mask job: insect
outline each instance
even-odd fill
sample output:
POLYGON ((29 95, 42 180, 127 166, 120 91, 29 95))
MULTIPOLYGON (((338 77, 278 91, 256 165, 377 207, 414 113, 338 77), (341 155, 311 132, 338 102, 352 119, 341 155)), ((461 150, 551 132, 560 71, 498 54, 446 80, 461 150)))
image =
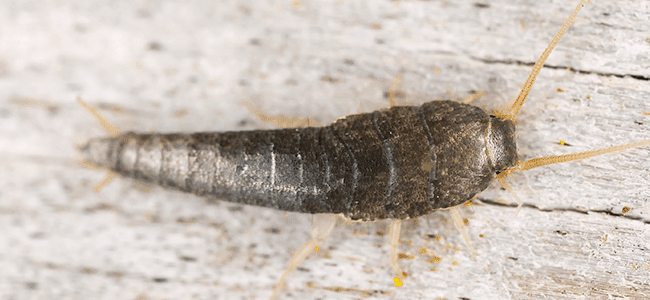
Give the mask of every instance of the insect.
MULTIPOLYGON (((123 137, 126 139, 125 144, 132 143, 131 146, 139 145, 138 143, 142 142, 144 144, 150 145, 151 149, 155 149, 159 144, 156 143, 156 139, 159 139, 160 143, 167 142, 160 139, 166 139, 166 137, 156 136, 157 135, 143 136, 129 136, 127 135, 123 137)), ((361 217, 358 219, 372 220, 373 216, 377 216, 367 212, 366 217, 361 217)), ((142 176, 147 177, 147 172, 140 170, 141 174, 136 174, 136 172, 133 172, 132 175, 137 176, 142 176)), ((426 170, 427 169, 426 165, 420 161, 420 169, 426 170)), ((177 179, 176 181, 170 182, 170 186, 176 184, 180 186, 183 183, 179 183, 177 179)), ((234 172, 241 171, 246 171, 244 170, 239 170, 235 167, 234 172)), ((390 178, 391 176, 390 172, 388 172, 387 177, 390 178)), ((141 163, 139 159, 138 161, 133 163, 139 164, 141 163)), ((198 194, 205 193, 205 191, 199 191, 198 194)), ((393 191, 386 191, 386 195, 390 192, 395 192, 393 191)), ((407 215, 410 217, 414 217, 417 215, 407 215)), ((380 215, 375 218, 380 218, 384 216, 380 215)), ((308 212, 316 212, 316 210, 311 210, 308 212)), ((152 152, 143 151, 143 153, 150 153, 152 152)), ((202 136, 197 135, 196 138, 200 138, 202 136)), ((187 182, 185 182, 185 188, 187 188, 187 182)), ((155 154, 162 157, 162 153, 160 154, 155 154)), ((273 160, 271 160, 271 165, 273 165, 273 160)), ((510 167, 513 165, 505 164, 510 167)), ((328 228, 326 226, 325 230, 326 232, 328 228)), ((344 122, 339 123, 344 125, 344 122)), ((270 171, 274 168, 269 168, 270 171)), ((431 169, 431 166, 427 167, 431 169)), ((392 216, 398 216, 397 214, 392 216)), ((456 105, 454 104, 448 104, 451 105, 456 105)), ((272 152, 266 152, 269 153, 274 153, 272 152)), ((124 172, 129 172, 128 170, 124 172)), ((117 154, 117 151, 114 153, 117 154)), ((268 177, 272 178, 273 176, 268 177)), ((259 143, 263 145, 263 143, 259 143)), ((392 230, 395 231, 396 229, 392 230)), ((275 183, 275 181, 272 182, 275 183)), ((144 148, 139 148, 142 149, 144 148)))

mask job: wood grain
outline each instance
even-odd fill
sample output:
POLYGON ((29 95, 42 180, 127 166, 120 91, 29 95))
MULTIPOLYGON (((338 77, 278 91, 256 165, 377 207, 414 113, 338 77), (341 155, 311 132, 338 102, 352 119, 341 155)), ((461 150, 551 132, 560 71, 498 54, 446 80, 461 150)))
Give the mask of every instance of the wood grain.
MULTIPOLYGON (((105 174, 79 166, 74 144, 105 133, 75 101, 77 95, 97 106, 122 131, 215 131, 269 128, 241 103, 248 102, 266 114, 312 117, 324 124, 348 114, 388 106, 387 92, 398 75, 398 101, 415 105, 435 99, 462 99, 475 92, 487 91, 477 104, 491 110, 515 97, 534 62, 578 2, 574 1, 280 1, 154 2, 110 1, 7 1, 0 9, 0 223, 0 299, 266 299, 293 252, 309 237, 310 216, 216 202, 119 179, 96 194, 91 189, 105 174)), ((617 298, 644 299, 649 297, 650 148, 641 148, 614 155, 536 169, 514 176, 511 184, 527 206, 515 218, 512 198, 495 184, 480 196, 475 205, 462 209, 477 256, 472 256, 445 211, 405 224, 399 250, 405 256, 399 263, 409 275, 399 289, 393 285, 385 223, 350 224, 337 227, 320 251, 290 275, 282 299, 461 299, 602 299, 617 298)), ((650 138, 650 58, 650 4, 645 1, 595 1, 585 7, 549 59, 518 119, 519 149, 522 158, 571 153, 650 138)))

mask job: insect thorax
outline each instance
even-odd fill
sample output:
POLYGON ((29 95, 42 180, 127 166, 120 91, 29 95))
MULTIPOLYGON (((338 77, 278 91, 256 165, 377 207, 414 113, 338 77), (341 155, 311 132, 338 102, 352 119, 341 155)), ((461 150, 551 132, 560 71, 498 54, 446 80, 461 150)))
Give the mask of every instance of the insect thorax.
POLYGON ((517 149, 515 140, 516 138, 516 127, 512 121, 498 117, 490 116, 490 121, 487 133, 486 142, 487 153, 495 170, 499 172, 515 166, 518 160, 517 149))

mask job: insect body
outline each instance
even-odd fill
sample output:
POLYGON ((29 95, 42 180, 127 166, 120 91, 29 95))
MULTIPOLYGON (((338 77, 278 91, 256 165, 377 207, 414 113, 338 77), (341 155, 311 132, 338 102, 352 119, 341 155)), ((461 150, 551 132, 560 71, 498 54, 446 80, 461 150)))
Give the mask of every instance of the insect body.
POLYGON ((514 167, 517 161, 514 123, 508 120, 488 115, 478 107, 450 101, 435 101, 416 107, 395 107, 370 113, 347 116, 329 126, 312 128, 238 132, 181 134, 142 134, 128 133, 116 137, 93 139, 82 149, 88 161, 111 169, 123 175, 152 182, 202 196, 209 195, 229 201, 295 212, 340 214, 352 220, 373 221, 381 219, 409 219, 428 214, 434 210, 452 207, 467 201, 486 188, 498 172, 514 167))

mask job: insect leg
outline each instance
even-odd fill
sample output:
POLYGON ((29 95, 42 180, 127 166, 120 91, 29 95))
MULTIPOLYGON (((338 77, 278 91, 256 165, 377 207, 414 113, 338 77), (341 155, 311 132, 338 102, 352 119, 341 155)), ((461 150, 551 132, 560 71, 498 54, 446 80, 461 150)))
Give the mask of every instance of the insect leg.
POLYGON ((394 278, 395 284, 398 287, 402 285, 401 279, 406 278, 406 274, 401 270, 398 265, 398 258, 397 247, 399 240, 401 225, 401 220, 395 218, 390 225, 388 231, 389 238, 389 242, 391 247, 390 260, 391 258, 391 265, 396 272, 398 276, 394 278))
POLYGON ((317 243, 322 242, 332 231, 336 223, 337 215, 329 214, 317 214, 313 215, 312 228, 312 238, 305 243, 301 247, 293 256, 288 266, 283 273, 275 287, 272 295, 270 298, 271 300, 275 298, 280 290, 283 286, 284 281, 289 273, 294 269, 309 255, 313 252, 319 250, 317 243))
POLYGON ((463 237, 466 243, 472 252, 474 254, 476 253, 475 252, 470 242, 469 236, 468 235, 466 226, 465 226, 459 211, 456 207, 450 207, 449 210, 455 226, 456 227, 460 230, 461 230, 463 237))
MULTIPOLYGON (((285 280, 289 273, 295 269, 298 265, 312 253, 319 250, 317 243, 323 241, 332 231, 336 223, 337 215, 327 214, 314 214, 312 222, 312 238, 302 245, 300 249, 293 255, 288 267, 283 272, 275 287, 272 295, 270 299, 274 299, 282 288, 285 280)), ((261 112, 249 103, 243 102, 244 105, 260 119, 265 122, 270 122, 281 128, 292 128, 319 127, 322 125, 316 120, 311 118, 305 118, 286 116, 271 116, 261 112)))
POLYGON ((517 195, 507 182, 506 178, 508 175, 508 173, 503 173, 503 175, 501 174, 497 175, 497 180, 501 186, 511 194, 517 203, 518 205, 514 214, 515 218, 521 210, 522 206, 523 206, 523 202, 517 195))
POLYGON ((394 99, 395 92, 399 83, 400 79, 400 75, 396 76, 390 89, 388 94, 389 98, 390 107, 393 107, 397 105, 394 99))
POLYGON ((273 116, 262 113, 251 104, 246 102, 241 102, 262 121, 272 123, 280 128, 294 128, 317 127, 323 126, 315 119, 311 118, 306 118, 287 116, 273 116))
POLYGON ((487 94, 487 92, 485 91, 480 91, 470 95, 464 99, 460 101, 461 103, 465 104, 469 104, 475 100, 487 94))

